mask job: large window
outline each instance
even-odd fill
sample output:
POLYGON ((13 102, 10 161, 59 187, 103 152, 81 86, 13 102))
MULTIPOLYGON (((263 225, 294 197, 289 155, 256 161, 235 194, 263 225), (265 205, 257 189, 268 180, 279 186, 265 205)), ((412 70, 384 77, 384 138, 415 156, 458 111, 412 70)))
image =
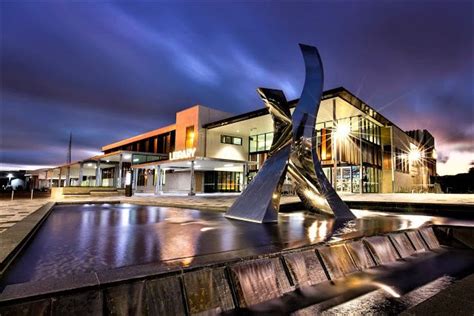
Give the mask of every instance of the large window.
POLYGON ((242 146, 242 139, 241 137, 229 136, 225 135, 221 135, 221 143, 228 144, 230 144, 242 146))
POLYGON ((395 148, 395 170, 399 172, 408 173, 409 173, 409 165, 408 154, 398 148, 395 148))
POLYGON ((243 174, 239 172, 213 171, 206 171, 204 174, 204 192, 208 193, 217 192, 240 192, 241 190, 242 178, 243 174))
POLYGON ((194 126, 188 126, 187 128, 186 126, 185 144, 185 148, 188 149, 193 148, 194 146, 194 139, 195 137, 194 126))
POLYGON ((253 135, 249 137, 249 152, 252 153, 265 151, 269 151, 271 147, 273 140, 273 132, 268 132, 270 133, 266 133, 255 135, 253 135))

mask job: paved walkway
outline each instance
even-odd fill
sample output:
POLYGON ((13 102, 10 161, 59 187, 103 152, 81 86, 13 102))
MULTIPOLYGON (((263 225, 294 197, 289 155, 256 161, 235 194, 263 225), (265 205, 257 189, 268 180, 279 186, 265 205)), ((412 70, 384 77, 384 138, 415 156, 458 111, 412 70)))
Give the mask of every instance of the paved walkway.
MULTIPOLYGON (((131 197, 118 196, 104 197, 70 197, 57 200, 59 202, 73 203, 108 202, 117 202, 146 205, 151 205, 175 207, 180 207, 221 211, 225 211, 233 202, 237 197, 237 195, 199 195, 195 196, 179 195, 166 195, 156 196, 152 194, 138 194, 131 197)), ((346 201, 398 202, 399 203, 427 203, 450 204, 474 205, 474 194, 408 194, 401 193, 397 194, 345 194, 341 195, 342 199, 346 201)), ((12 226, 46 203, 52 201, 51 199, 38 199, 30 200, 23 199, 11 201, 1 201, 0 206, 0 233, 12 226)), ((299 198, 295 196, 283 196, 280 203, 284 204, 299 201, 299 198)))
POLYGON ((45 204, 51 200, 49 199, 37 199, 31 200, 21 199, 23 200, 3 201, 0 202, 0 233, 4 232, 4 231, 23 219, 30 214, 38 209, 45 204))

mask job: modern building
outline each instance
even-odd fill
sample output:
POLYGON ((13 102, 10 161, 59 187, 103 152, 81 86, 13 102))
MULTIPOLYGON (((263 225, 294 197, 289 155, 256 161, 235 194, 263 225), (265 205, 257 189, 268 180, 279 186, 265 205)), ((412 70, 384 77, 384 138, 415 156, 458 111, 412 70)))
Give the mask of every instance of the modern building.
MULTIPOLYGON (((241 192, 259 170, 267 157, 273 138, 272 120, 266 108, 236 115, 198 105, 177 112, 176 123, 101 147, 103 154, 85 160, 43 171, 41 177, 44 186, 93 188, 104 187, 120 189, 129 181, 135 192, 147 192, 159 194, 183 193, 188 194, 226 192, 241 192)), ((318 115, 315 134, 318 154, 327 176, 340 193, 359 193, 428 191, 431 185, 429 177, 436 174, 436 157, 433 137, 426 130, 405 132, 345 88, 337 88, 324 92, 318 115)), ((291 179, 288 178, 283 189, 289 193, 293 191, 291 179)), ((292 112, 298 99, 290 102, 292 112)))

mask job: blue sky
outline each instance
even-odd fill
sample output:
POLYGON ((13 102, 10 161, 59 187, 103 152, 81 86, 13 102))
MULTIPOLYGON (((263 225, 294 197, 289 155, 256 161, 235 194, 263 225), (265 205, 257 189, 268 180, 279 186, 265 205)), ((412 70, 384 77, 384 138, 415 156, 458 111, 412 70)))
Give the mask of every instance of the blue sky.
POLYGON ((240 113, 263 107, 254 89, 261 86, 283 89, 290 99, 298 97, 304 78, 303 65, 297 43, 306 43, 319 47, 325 69, 325 90, 343 85, 404 129, 426 128, 435 136, 440 160, 438 167, 440 174, 466 172, 474 158, 473 72, 473 4, 469 1, 406 1, 222 2, 76 2, 56 1, 40 2, 4 1, 0 3, 1 127, 0 163, 5 167, 16 165, 42 166, 65 163, 69 131, 74 135, 73 159, 81 159, 96 153, 101 146, 173 122, 175 112, 197 103, 235 113, 240 113))

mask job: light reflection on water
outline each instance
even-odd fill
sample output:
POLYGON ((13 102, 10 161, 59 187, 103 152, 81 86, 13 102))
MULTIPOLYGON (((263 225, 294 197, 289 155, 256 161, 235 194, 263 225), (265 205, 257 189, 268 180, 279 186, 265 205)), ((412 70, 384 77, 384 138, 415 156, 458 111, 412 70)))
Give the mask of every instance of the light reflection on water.
POLYGON ((151 263, 166 266, 168 261, 185 266, 192 265, 199 256, 226 252, 227 259, 298 247, 328 241, 334 241, 416 227, 431 222, 441 223, 446 220, 424 216, 410 216, 382 215, 374 216, 373 212, 361 211, 357 212, 358 219, 348 222, 341 222, 315 215, 301 213, 280 214, 278 224, 263 225, 227 219, 221 213, 152 206, 140 206, 128 204, 117 204, 95 205, 89 205, 57 206, 0 284, 18 283, 51 278, 60 278, 68 275, 107 270, 126 266, 151 263))
POLYGON ((433 296, 453 283, 454 283, 455 279, 449 276, 443 276, 408 293, 399 297, 386 289, 377 290, 364 295, 322 312, 322 315, 377 315, 395 315, 424 301, 433 296))

